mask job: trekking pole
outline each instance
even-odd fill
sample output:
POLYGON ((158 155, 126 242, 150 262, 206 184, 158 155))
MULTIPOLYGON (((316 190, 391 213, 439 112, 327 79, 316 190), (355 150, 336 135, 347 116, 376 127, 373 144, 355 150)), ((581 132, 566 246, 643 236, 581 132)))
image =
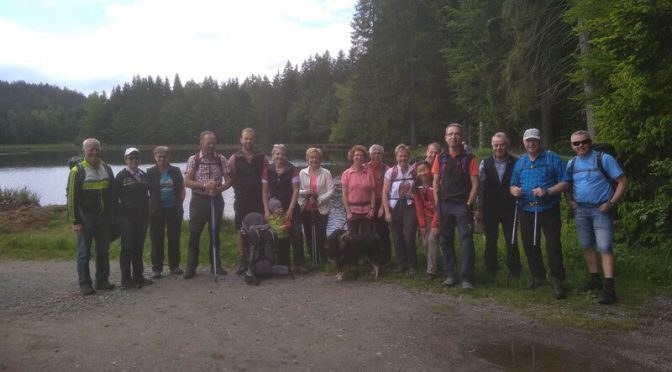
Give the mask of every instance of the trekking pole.
POLYGON ((511 245, 514 245, 516 240, 516 235, 517 221, 518 215, 519 201, 517 198, 515 201, 514 213, 513 222, 513 227, 511 241, 511 245))
POLYGON ((533 198, 535 199, 534 204, 535 208, 534 213, 534 223, 533 242, 533 246, 536 246, 537 242, 537 232, 538 212, 538 200, 536 196, 533 198))
POLYGON ((312 230, 311 241, 312 249, 312 253, 314 268, 317 269, 319 260, 318 261, 317 253, 318 249, 317 248, 316 228, 317 222, 317 216, 318 211, 314 210, 313 212, 312 210, 312 224, 311 228, 312 230))
POLYGON ((217 264, 216 239, 215 241, 216 235, 216 228, 215 223, 216 225, 215 210, 215 197, 210 195, 211 217, 211 223, 210 223, 212 251, 213 278, 214 282, 218 282, 217 269, 217 264))

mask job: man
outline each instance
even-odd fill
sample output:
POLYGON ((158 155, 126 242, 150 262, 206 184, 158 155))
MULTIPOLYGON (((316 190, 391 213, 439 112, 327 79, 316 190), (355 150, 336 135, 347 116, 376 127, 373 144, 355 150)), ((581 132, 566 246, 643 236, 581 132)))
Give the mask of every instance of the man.
POLYGON ((185 186, 193 189, 189 208, 190 218, 189 224, 190 228, 187 265, 184 275, 184 279, 192 279, 196 274, 196 269, 198 264, 200 236, 206 223, 212 232, 211 199, 214 199, 215 219, 214 224, 215 236, 210 238, 209 255, 211 266, 211 271, 216 270, 216 274, 224 275, 228 272, 221 266, 220 251, 220 233, 224 203, 222 192, 230 187, 229 171, 226 158, 222 155, 215 152, 216 142, 215 134, 210 131, 205 131, 200 134, 200 151, 188 158, 184 179, 185 186), (213 262, 213 246, 215 247, 215 258, 213 262))
POLYGON ((532 277, 532 281, 528 288, 534 290, 545 282, 546 274, 543 264, 540 246, 540 229, 544 232, 549 267, 553 278, 552 285, 553 293, 556 299, 565 298, 566 294, 563 285, 565 278, 565 270, 563 264, 561 241, 561 221, 559 201, 562 193, 568 186, 566 170, 560 157, 555 153, 547 150, 542 152, 540 141, 541 135, 539 129, 531 128, 524 132, 523 140, 526 153, 517 162, 514 167, 511 182, 510 192, 515 198, 519 199, 521 236, 532 277))
POLYGON ((613 249, 613 216, 612 212, 616 205, 622 198, 627 187, 628 181, 614 157, 606 153, 597 152, 592 149, 592 141, 588 132, 582 130, 571 134, 571 145, 577 156, 569 161, 567 168, 568 177, 574 192, 566 192, 567 202, 571 209, 575 210, 575 217, 576 229, 580 245, 584 252, 584 256, 590 276, 584 290, 603 289, 598 301, 601 304, 613 304, 616 300, 614 285, 614 275, 615 261, 613 249), (599 276, 597 264, 596 249, 600 252, 605 281, 603 286, 599 276), (616 183, 615 188, 611 180, 616 183))
POLYGON ((83 150, 84 158, 70 169, 67 192, 68 202, 68 213, 78 240, 77 249, 77 265, 81 295, 91 295, 95 293, 89 269, 90 254, 92 242, 95 238, 96 259, 95 288, 99 290, 112 290, 116 287, 109 282, 109 255, 110 229, 113 216, 113 196, 112 183, 114 176, 111 168, 100 159, 101 147, 100 142, 94 138, 89 138, 83 141, 83 150))
POLYGON ((239 266, 236 273, 241 276, 247 269, 247 263, 245 255, 242 237, 240 231, 244 217, 249 213, 256 212, 264 215, 266 210, 268 210, 267 204, 268 200, 265 196, 262 189, 262 182, 269 182, 261 177, 267 173, 268 163, 264 154, 255 150, 255 145, 256 135, 253 129, 247 127, 241 131, 240 139, 241 149, 229 158, 229 168, 231 172, 231 180, 235 194, 234 206, 235 220, 235 227, 237 231, 237 246, 240 258, 239 266))
POLYGON ((425 155, 416 157, 413 161, 413 165, 423 161, 427 161, 429 164, 433 164, 436 157, 438 155, 441 153, 441 145, 435 142, 431 143, 427 146, 425 155))
POLYGON ((471 153, 467 153, 462 145, 463 135, 463 128, 461 124, 454 123, 447 126, 445 132, 445 140, 448 146, 448 151, 436 157, 432 167, 434 195, 438 210, 441 238, 440 243, 443 256, 444 268, 446 279, 443 283, 444 287, 453 287, 457 284, 456 263, 456 256, 454 246, 455 226, 460 230, 461 258, 461 269, 462 289, 469 290, 474 290, 474 266, 473 217, 471 209, 477 197, 479 185, 477 160, 471 153))
POLYGON ((497 247, 500 224, 502 226, 507 252, 507 266, 510 278, 520 278, 521 266, 517 242, 514 238, 514 222, 516 203, 509 190, 512 171, 515 163, 518 159, 508 153, 510 143, 507 134, 498 131, 492 138, 491 142, 494 155, 485 159, 480 163, 479 172, 479 196, 477 200, 477 206, 476 219, 484 224, 486 241, 484 256, 485 266, 488 272, 494 277, 498 271, 497 247))
POLYGON ((389 226, 384 217, 384 209, 382 205, 382 195, 384 175, 389 167, 383 163, 384 151, 383 146, 374 143, 369 149, 370 161, 366 164, 366 168, 373 174, 375 183, 375 205, 373 223, 375 230, 381 241, 383 252, 381 264, 385 264, 391 260, 391 243, 389 226))

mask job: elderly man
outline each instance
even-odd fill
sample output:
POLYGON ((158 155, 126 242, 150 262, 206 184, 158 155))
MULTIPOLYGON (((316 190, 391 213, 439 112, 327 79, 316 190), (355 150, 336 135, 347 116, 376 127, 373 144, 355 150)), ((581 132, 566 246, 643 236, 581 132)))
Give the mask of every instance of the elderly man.
POLYGON ((246 215, 252 212, 256 212, 261 214, 268 218, 268 214, 264 212, 268 210, 268 199, 263 192, 261 184, 269 182, 262 176, 267 173, 268 163, 264 154, 255 150, 256 135, 254 130, 250 128, 246 128, 241 131, 240 138, 241 149, 230 157, 228 166, 231 172, 232 182, 235 194, 234 206, 235 220, 235 227, 237 231, 237 246, 239 254, 239 265, 236 273, 241 276, 247 269, 247 261, 245 257, 243 242, 240 232, 242 221, 246 215))
POLYGON ((510 143, 507 134, 498 131, 492 138, 491 142, 493 151, 493 155, 481 161, 479 169, 479 196, 477 200, 477 206, 476 219, 484 224, 486 241, 484 256, 485 266, 488 272, 494 277, 498 272, 497 245, 500 225, 502 226, 507 255, 507 265, 509 276, 516 279, 520 277, 521 266, 517 242, 514 231, 514 222, 516 203, 509 190, 512 171, 518 158, 508 153, 510 143))
POLYGON ((565 270, 563 264, 561 241, 561 235, 560 196, 568 186, 568 181, 566 170, 560 157, 555 153, 547 150, 542 152, 540 141, 541 137, 540 130, 531 127, 524 132, 523 141, 526 152, 517 162, 514 167, 511 182, 510 191, 513 196, 518 199, 521 206, 520 220, 521 236, 532 278, 529 289, 535 289, 544 283, 546 279, 546 274, 543 264, 540 246, 540 230, 544 232, 549 267, 553 278, 552 285, 553 293, 556 299, 565 298, 566 294, 563 285, 565 278, 565 270))
POLYGON ((441 152, 441 145, 435 142, 428 145, 424 156, 418 156, 413 160, 413 164, 419 163, 423 161, 427 161, 431 165, 433 164, 435 159, 441 152))
POLYGON ((568 162, 567 171, 573 192, 566 192, 568 205, 575 210, 575 220, 577 233, 590 276, 584 290, 603 289, 598 301, 601 304, 613 304, 616 300, 614 285, 614 275, 615 261, 613 249, 613 216, 612 212, 615 206, 622 198, 627 187, 628 181, 615 158, 607 153, 594 151, 591 147, 592 141, 588 132, 582 130, 571 134, 571 145, 577 156, 568 162), (599 276, 597 264, 596 249, 600 252, 605 281, 603 286, 599 276))
POLYGON ((384 149, 380 144, 372 144, 369 149, 370 161, 366 164, 366 168, 373 174, 375 182, 375 209, 373 223, 376 232, 380 238, 383 249, 383 256, 381 262, 383 265, 391 260, 391 243, 389 226, 384 217, 384 209, 382 205, 382 194, 384 178, 385 173, 389 167, 383 163, 384 149))
POLYGON ((68 213, 78 240, 77 249, 77 267, 79 279, 79 285, 82 295, 91 295, 95 293, 92 284, 89 268, 90 252, 92 242, 95 238, 96 259, 95 288, 99 290, 112 290, 116 287, 109 282, 109 256, 110 228, 112 220, 113 199, 112 184, 114 176, 111 168, 100 159, 101 147, 100 142, 94 138, 89 138, 83 141, 83 147, 84 159, 80 161, 70 169, 67 198, 68 206, 68 213))
POLYGON ((211 263, 211 271, 216 270, 215 274, 226 275, 226 270, 221 266, 220 251, 219 253, 220 242, 219 238, 224 204, 222 192, 230 186, 229 171, 226 158, 222 155, 215 152, 216 142, 215 134, 210 131, 205 131, 200 134, 200 151, 188 158, 184 179, 185 186, 193 189, 189 209, 190 219, 189 223, 190 229, 187 265, 184 275, 184 279, 192 279, 196 274, 196 269, 198 264, 200 236, 206 223, 212 232, 211 209, 214 205, 214 225, 215 235, 210 237, 209 255, 211 263), (215 250, 215 258, 213 261, 213 246, 215 250), (212 198, 214 203, 210 203, 212 198))
POLYGON ((443 283, 443 287, 453 287, 457 284, 456 263, 456 256, 454 246, 455 228, 459 228, 462 253, 461 258, 461 267, 462 289, 469 290, 474 290, 474 260, 475 256, 473 238, 473 217, 471 209, 477 197, 479 185, 477 161, 473 154, 465 152, 462 142, 463 138, 463 128, 461 124, 454 123, 447 126, 445 132, 445 140, 448 146, 448 151, 436 157, 432 168, 434 197, 439 215, 440 232, 441 236, 440 244, 443 256, 444 270, 446 274, 446 279, 443 283))

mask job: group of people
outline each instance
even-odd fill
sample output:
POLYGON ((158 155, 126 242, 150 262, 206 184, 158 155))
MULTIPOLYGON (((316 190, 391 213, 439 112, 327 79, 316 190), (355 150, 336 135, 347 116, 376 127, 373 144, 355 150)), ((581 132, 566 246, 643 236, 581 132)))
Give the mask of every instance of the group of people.
MULTIPOLYGON (((591 149, 591 138, 586 131, 574 132, 570 141, 576 156, 565 165, 556 153, 541 148, 541 132, 534 128, 526 130, 523 137, 525 152, 519 159, 509 153, 510 139, 501 131, 492 137, 492 155, 479 162, 463 140, 463 126, 454 122, 445 129, 446 152, 435 142, 428 146, 425 156, 412 160, 410 148, 402 143, 394 149, 396 164, 390 167, 383 163, 384 147, 374 144, 368 150, 362 145, 352 146, 347 155, 352 164, 341 176, 343 205, 349 234, 375 234, 381 239, 383 265, 391 260, 390 229, 396 253, 396 272, 415 273, 418 266, 416 240, 419 231, 426 251, 426 277, 432 281, 438 274, 440 247, 445 287, 475 288, 475 253, 473 237, 475 223, 484 225, 486 245, 483 259, 487 270, 492 277, 498 274, 497 248, 500 225, 504 235, 508 276, 519 279, 522 270, 517 242, 519 229, 531 276, 530 290, 545 285, 546 277, 541 250, 541 232, 544 234, 553 295, 559 299, 565 297, 561 235, 560 200, 563 193, 575 215, 577 232, 590 275, 585 290, 602 289, 598 302, 608 305, 616 301, 614 285, 613 210, 625 192, 627 180, 614 156, 591 149), (457 229, 461 250, 459 269, 454 244, 457 229), (601 253, 604 281, 599 277, 596 251, 601 253)), ((237 274, 247 271, 245 248, 240 232, 244 217, 251 212, 260 213, 279 233, 279 263, 294 267, 294 273, 307 272, 304 243, 313 265, 325 261, 326 231, 334 185, 331 172, 322 166, 322 150, 312 147, 306 151, 307 168, 299 170, 287 159, 287 148, 281 144, 273 145, 270 164, 263 152, 255 150, 255 131, 246 127, 240 135, 241 149, 228 159, 216 151, 216 135, 207 130, 200 134, 200 151, 189 158, 183 176, 180 169, 169 164, 168 148, 161 146, 154 150, 156 165, 145 172, 138 168, 140 152, 135 148, 126 149, 124 157, 127 166, 114 177, 111 168, 100 160, 100 143, 92 138, 83 142, 84 159, 71 169, 68 192, 69 213, 78 237, 77 257, 80 289, 84 295, 115 288, 109 281, 108 251, 112 221, 118 224, 121 237, 121 288, 137 288, 151 284, 151 280, 143 277, 142 250, 148 225, 152 242, 152 279, 160 278, 163 270, 164 235, 168 235, 168 260, 170 273, 189 279, 196 275, 201 233, 207 222, 210 229, 210 270, 222 275, 226 274, 219 257, 219 239, 224 203, 221 192, 233 186, 237 245, 240 257, 237 274), (185 187, 191 188, 188 257, 184 272, 180 269, 179 238, 185 187), (96 280, 92 284, 88 263, 93 238, 96 242, 96 280)))

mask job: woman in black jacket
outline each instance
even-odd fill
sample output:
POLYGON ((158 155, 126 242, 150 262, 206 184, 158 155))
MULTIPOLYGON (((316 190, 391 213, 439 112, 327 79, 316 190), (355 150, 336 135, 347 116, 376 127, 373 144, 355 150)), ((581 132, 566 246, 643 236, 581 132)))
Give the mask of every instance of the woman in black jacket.
POLYGON ((169 164, 169 148, 164 146, 158 146, 154 150, 155 165, 147 170, 150 200, 149 204, 150 234, 152 245, 152 264, 153 278, 157 279, 162 276, 164 257, 164 238, 167 234, 169 272, 174 275, 180 275, 184 271, 179 267, 180 261, 180 237, 183 214, 183 201, 185 197, 185 190, 183 177, 179 168, 169 164))
POLYGON ((148 221, 148 185, 146 173, 139 169, 140 154, 138 149, 132 147, 125 150, 124 159, 127 166, 116 175, 114 182, 115 197, 118 203, 118 223, 120 231, 121 245, 120 257, 121 281, 121 289, 131 289, 152 284, 151 280, 144 278, 143 273, 143 250, 148 221))

